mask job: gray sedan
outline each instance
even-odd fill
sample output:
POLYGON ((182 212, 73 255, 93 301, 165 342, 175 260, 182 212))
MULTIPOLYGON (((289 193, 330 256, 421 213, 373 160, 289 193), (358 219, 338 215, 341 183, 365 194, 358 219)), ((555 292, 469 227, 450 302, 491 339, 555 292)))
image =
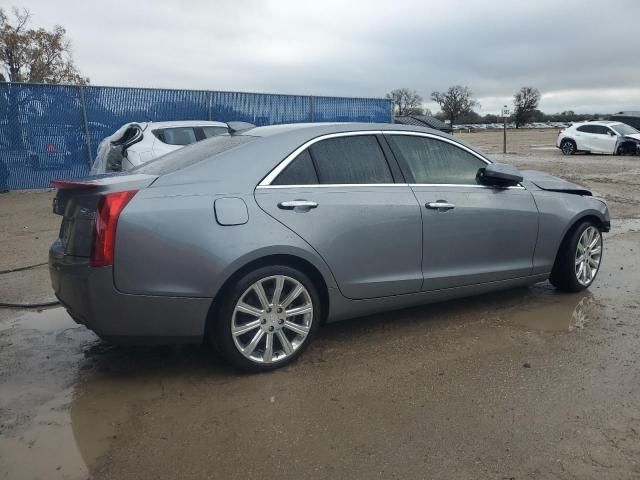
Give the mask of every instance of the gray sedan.
POLYGON ((71 316, 108 341, 122 343, 170 343, 211 341, 231 364, 248 371, 264 371, 283 366, 299 356, 309 344, 322 323, 550 280, 560 290, 575 292, 589 287, 599 271, 603 248, 602 233, 611 227, 607 205, 582 187, 539 172, 520 172, 512 166, 492 162, 477 150, 442 132, 417 127, 385 124, 299 124, 254 128, 240 133, 215 137, 169 154, 127 173, 58 181, 53 211, 63 217, 60 235, 50 250, 50 270, 54 291, 71 316))

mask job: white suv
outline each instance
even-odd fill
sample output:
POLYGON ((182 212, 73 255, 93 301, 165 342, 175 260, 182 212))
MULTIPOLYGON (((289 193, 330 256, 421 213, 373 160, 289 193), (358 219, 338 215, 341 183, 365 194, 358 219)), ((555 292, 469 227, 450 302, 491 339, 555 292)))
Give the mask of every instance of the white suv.
POLYGON ((140 123, 136 122, 125 124, 114 133, 100 142, 96 158, 91 170, 91 174, 96 174, 114 171, 126 171, 182 147, 217 135, 229 133, 229 127, 227 123, 212 121, 174 121, 172 122, 158 122, 140 123))
POLYGON ((584 152, 604 154, 616 154, 621 155, 638 153, 640 146, 640 132, 634 128, 623 123, 612 121, 590 121, 592 122, 576 123, 566 129, 560 131, 556 145, 566 155, 571 155, 577 152, 584 152))

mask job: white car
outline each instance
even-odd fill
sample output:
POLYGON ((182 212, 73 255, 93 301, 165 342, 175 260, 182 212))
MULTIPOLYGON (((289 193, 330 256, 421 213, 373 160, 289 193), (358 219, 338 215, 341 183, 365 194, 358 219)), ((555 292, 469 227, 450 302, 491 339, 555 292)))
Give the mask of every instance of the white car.
POLYGON ((614 121, 592 121, 588 122, 576 123, 560 132, 555 145, 566 155, 572 155, 578 152, 625 155, 626 154, 637 154, 640 150, 640 132, 634 128, 626 124, 614 121))
POLYGON ((154 122, 142 123, 134 122, 125 124, 114 133, 100 142, 97 155, 91 170, 91 174, 96 174, 117 171, 126 171, 182 147, 217 135, 229 133, 230 127, 226 123, 214 121, 174 121, 172 122, 154 122))

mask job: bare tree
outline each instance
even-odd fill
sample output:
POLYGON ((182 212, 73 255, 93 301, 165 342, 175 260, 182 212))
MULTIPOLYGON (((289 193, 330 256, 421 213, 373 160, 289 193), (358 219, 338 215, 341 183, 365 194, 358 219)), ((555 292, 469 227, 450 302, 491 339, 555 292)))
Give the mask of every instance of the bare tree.
POLYGON ((89 79, 82 76, 74 64, 71 53, 71 42, 66 37, 66 30, 60 25, 54 26, 52 30, 30 28, 31 14, 27 9, 19 9, 15 7, 12 9, 13 19, 10 19, 4 10, 0 9, 0 64, 5 71, 2 76, 4 81, 19 82, 82 84, 88 83, 89 79))
POLYGON ((457 85, 449 87, 446 92, 440 92, 434 91, 431 95, 432 100, 438 103, 446 119, 450 120, 452 128, 459 117, 470 114, 475 106, 479 106, 478 102, 472 99, 472 93, 469 87, 457 85))
POLYGON ((394 111, 394 115, 402 116, 407 115, 421 115, 425 112, 422 107, 423 98, 415 90, 411 90, 407 88, 399 88, 387 93, 386 98, 392 100, 394 111))
POLYGON ((537 110, 540 98, 540 93, 538 89, 525 86, 520 89, 514 96, 514 115, 516 127, 517 128, 527 123, 534 113, 537 110))

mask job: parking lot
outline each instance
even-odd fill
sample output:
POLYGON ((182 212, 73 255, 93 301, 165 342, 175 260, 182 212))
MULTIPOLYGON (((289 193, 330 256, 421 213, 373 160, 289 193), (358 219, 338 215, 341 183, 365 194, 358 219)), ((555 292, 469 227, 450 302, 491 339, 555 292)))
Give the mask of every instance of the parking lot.
MULTIPOLYGON (((111 478, 366 478, 619 479, 640 477, 640 372, 637 353, 640 342, 640 158, 588 155, 562 156, 554 146, 557 130, 510 130, 506 155, 502 154, 502 131, 456 134, 496 159, 524 169, 542 170, 586 186, 608 202, 612 217, 612 231, 606 235, 603 265, 594 286, 581 294, 559 294, 547 284, 362 318, 326 326, 305 354, 295 364, 267 375, 242 375, 226 367, 207 346, 123 348, 105 345, 58 307, 36 310, 0 309, 0 478, 94 479, 111 478)), ((52 300, 46 264, 48 247, 57 234, 59 220, 50 213, 53 191, 23 191, 0 195, 0 248, 0 303, 46 302, 52 300)))

